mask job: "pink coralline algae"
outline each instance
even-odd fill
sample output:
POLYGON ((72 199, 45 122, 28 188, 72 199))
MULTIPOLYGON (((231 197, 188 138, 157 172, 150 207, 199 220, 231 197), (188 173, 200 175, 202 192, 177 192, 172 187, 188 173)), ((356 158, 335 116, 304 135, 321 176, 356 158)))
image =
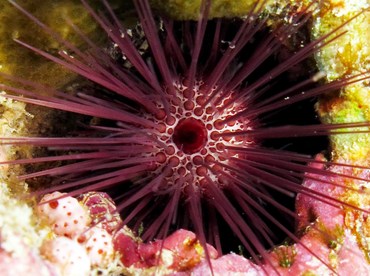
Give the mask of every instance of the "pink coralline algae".
MULTIPOLYGON (((343 196, 348 196, 343 192, 348 191, 348 186, 350 183, 358 188, 363 182, 360 177, 356 180, 356 176, 368 177, 368 170, 356 168, 352 166, 338 166, 334 163, 329 165, 327 169, 328 174, 317 176, 314 169, 324 169, 325 159, 319 154, 311 165, 312 173, 306 173, 305 181, 302 186, 310 189, 310 194, 298 194, 296 201, 297 229, 304 233, 296 243, 290 246, 285 246, 277 247, 270 255, 270 263, 266 263, 264 266, 265 273, 269 275, 303 275, 306 273, 312 273, 316 275, 370 275, 370 266, 365 256, 367 252, 358 244, 358 234, 351 229, 345 204, 341 205, 337 204, 343 196), (325 199, 325 194, 331 197, 325 199), (353 173, 357 170, 357 174, 353 173)), ((352 213, 353 209, 349 208, 352 213)))
MULTIPOLYGON (((132 275, 155 273, 159 275, 239 275, 303 275, 308 272, 323 275, 347 275, 350 270, 352 275, 370 275, 370 269, 357 235, 351 227, 351 217, 345 212, 345 206, 338 206, 339 199, 346 190, 344 186, 350 181, 354 185, 360 186, 362 182, 358 179, 345 177, 342 175, 353 175, 349 171, 354 169, 350 166, 337 166, 333 163, 326 169, 328 173, 317 176, 315 169, 324 170, 325 159, 319 154, 314 162, 310 163, 302 187, 310 189, 310 194, 301 193, 297 196, 296 209, 297 235, 290 237, 295 243, 277 246, 264 256, 262 260, 252 261, 234 253, 219 256, 218 251, 209 244, 206 251, 193 232, 181 229, 174 232, 164 239, 145 242, 126 226, 125 227, 113 201, 105 192, 90 192, 74 198, 65 193, 56 192, 44 195, 37 206, 36 211, 42 223, 48 226, 51 232, 45 239, 40 249, 39 254, 24 246, 25 257, 20 258, 15 254, 0 248, 0 267, 1 275, 8 275, 4 271, 15 263, 22 264, 13 268, 22 274, 34 275, 35 270, 40 271, 40 275, 90 275, 94 268, 104 271, 114 263, 116 270, 132 275), (325 194, 330 194, 330 198, 325 199, 325 194)), ((357 169, 358 175, 365 177, 370 172, 357 169)))
MULTIPOLYGON (((331 176, 321 176, 320 179, 324 182, 320 182, 316 174, 307 174, 303 186, 310 189, 318 194, 325 195, 330 195, 331 199, 320 197, 314 197, 302 194, 298 194, 296 202, 298 228, 304 227, 310 224, 312 220, 319 217, 321 222, 328 228, 333 228, 339 225, 343 226, 344 214, 343 208, 338 208, 338 205, 335 201, 345 190, 342 179, 334 174, 331 176), (338 185, 327 185, 327 183, 338 183, 338 185), (329 203, 334 205, 327 204, 329 203)), ((330 168, 332 172, 341 173, 347 175, 351 175, 351 172, 344 172, 343 166, 335 167, 330 168)), ((314 169, 324 169, 324 163, 313 163, 309 166, 314 169)), ((315 158, 319 161, 324 161, 324 158, 320 154, 315 158)))
MULTIPOLYGON (((41 248, 41 254, 50 262, 59 268, 62 275, 78 275, 74 273, 82 275, 88 275, 88 271, 93 267, 106 268, 117 255, 124 267, 139 271, 160 268, 168 272, 190 271, 206 259, 205 251, 194 233, 182 229, 175 232, 163 240, 158 240, 146 243, 134 235, 132 231, 122 224, 113 202, 106 193, 92 192, 77 197, 80 201, 63 193, 55 192, 43 196, 36 210, 50 227, 55 237, 50 240, 46 240, 41 248), (63 232, 60 226, 65 226, 63 232), (70 223, 76 227, 69 227, 70 223)), ((217 252, 212 246, 208 245, 209 259, 217 259, 217 252)))
MULTIPOLYGON (((121 261, 126 266, 133 266, 137 268, 148 268, 156 266, 165 266, 174 271, 183 271, 190 270, 198 265, 205 257, 204 251, 194 233, 181 229, 175 232, 164 240, 159 240, 148 243, 144 243, 130 236, 130 234, 123 228, 114 236, 114 247, 121 255, 121 261)), ((211 259, 217 258, 217 251, 212 246, 208 245, 208 250, 211 259)))
MULTIPOLYGON (((249 276, 254 276, 263 275, 263 271, 262 268, 245 258, 239 255, 232 253, 220 257, 220 258, 211 261, 214 275, 239 275, 242 273, 249 276)), ((206 261, 201 264, 192 271, 192 275, 197 276, 206 275, 210 275, 210 271, 209 266, 206 261)))
POLYGON ((21 242, 18 243, 18 251, 22 251, 22 253, 18 254, 15 252, 10 252, 0 247, 0 275, 3 276, 28 275, 33 276, 33 275, 42 276, 55 276, 59 275, 55 267, 50 263, 46 261, 36 252, 21 242))
MULTIPOLYGON (((297 221, 298 229, 307 228, 298 240, 296 236, 295 244, 277 246, 267 254, 265 259, 256 263, 240 255, 232 253, 220 256, 212 246, 208 245, 208 259, 202 246, 194 233, 183 229, 178 230, 164 239, 145 243, 128 228, 122 225, 122 221, 113 202, 107 194, 99 192, 91 192, 78 197, 79 201, 58 192, 45 196, 38 207, 38 212, 47 218, 56 237, 44 243, 41 249, 41 254, 51 263, 58 267, 62 275, 88 275, 91 268, 96 267, 105 268, 116 258, 121 269, 133 275, 156 273, 160 275, 227 275, 303 275, 307 273, 319 273, 319 275, 348 275, 348 271, 352 271, 350 275, 370 275, 370 270, 363 253, 351 231, 345 228, 343 208, 334 207, 328 203, 335 203, 334 198, 339 196, 343 190, 340 183, 343 179, 330 174, 314 179, 308 172, 303 187, 310 187, 311 191, 323 192, 328 187, 320 182, 332 181, 335 176, 338 184, 330 189, 332 202, 326 202, 301 194, 297 198, 297 221), (81 223, 80 227, 71 228, 67 231, 61 231, 56 225, 70 224, 67 218, 74 219, 76 214, 79 218, 81 223), (65 216, 65 211, 73 213, 65 216)), ((323 166, 313 162, 310 166, 314 169, 323 166)), ((324 160, 319 156, 316 160, 324 160)), ((337 170, 334 165, 331 170, 337 170)))

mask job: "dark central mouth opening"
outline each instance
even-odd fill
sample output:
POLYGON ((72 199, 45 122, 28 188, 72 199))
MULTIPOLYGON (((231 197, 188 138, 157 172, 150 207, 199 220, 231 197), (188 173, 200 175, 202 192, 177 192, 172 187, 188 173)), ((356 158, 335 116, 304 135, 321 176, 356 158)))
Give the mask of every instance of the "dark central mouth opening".
POLYGON ((205 125, 199 120, 192 118, 187 118, 179 121, 177 125, 174 130, 172 138, 177 147, 187 154, 192 154, 200 151, 205 145, 207 141, 207 131, 205 125))

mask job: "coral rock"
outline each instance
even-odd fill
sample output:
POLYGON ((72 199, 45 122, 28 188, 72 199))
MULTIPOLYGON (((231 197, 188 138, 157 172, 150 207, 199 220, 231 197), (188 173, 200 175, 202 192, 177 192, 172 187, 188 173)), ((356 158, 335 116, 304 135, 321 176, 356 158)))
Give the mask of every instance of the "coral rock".
POLYGON ((117 251, 121 254, 121 260, 124 265, 124 266, 128 267, 134 264, 138 265, 141 261, 140 254, 139 256, 138 249, 138 242, 132 238, 130 234, 128 233, 126 228, 122 228, 117 232, 113 238, 113 242, 114 248, 117 251))
POLYGON ((22 252, 21 254, 14 252, 8 252, 4 249, 0 249, 0 275, 3 276, 26 275, 51 276, 57 275, 57 270, 48 263, 41 258, 37 253, 27 246, 21 242, 17 242, 18 250, 22 252))
MULTIPOLYGON (((212 270, 214 276, 240 275, 257 276, 264 275, 263 270, 254 263, 239 255, 232 253, 223 256, 215 260, 211 260, 212 270)), ((208 262, 204 261, 203 260, 202 264, 195 268, 192 272, 192 276, 205 276, 212 275, 208 262)))
MULTIPOLYGON (((165 239, 162 247, 172 252, 174 260, 171 267, 178 271, 186 270, 195 266, 199 264, 205 257, 205 253, 203 248, 200 243, 195 234, 189 231, 182 229, 180 229, 165 239)), ((217 258, 217 251, 211 246, 207 244, 209 256, 212 259, 217 258)))
MULTIPOLYGON (((114 236, 114 249, 121 253, 121 260, 124 265, 128 267, 132 265, 137 268, 148 268, 156 266, 162 266, 174 271, 184 271, 191 270, 205 259, 205 252, 195 234, 189 231, 181 229, 175 232, 171 235, 163 240, 159 240, 148 243, 143 243, 139 240, 133 238, 129 232, 124 227, 114 236)), ((217 251, 212 246, 208 245, 209 258, 213 259, 217 257, 217 251)))

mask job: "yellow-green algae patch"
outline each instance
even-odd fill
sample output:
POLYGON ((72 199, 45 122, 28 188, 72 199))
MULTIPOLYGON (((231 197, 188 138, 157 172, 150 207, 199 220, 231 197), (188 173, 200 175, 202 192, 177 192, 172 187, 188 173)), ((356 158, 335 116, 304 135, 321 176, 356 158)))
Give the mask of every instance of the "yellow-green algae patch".
MULTIPOLYGON (((191 19, 196 20, 199 18, 199 13, 202 0, 151 0, 152 4, 160 10, 170 16, 177 19, 182 20, 187 20, 191 19)), ((238 17, 246 15, 253 7, 257 1, 253 0, 241 0, 237 1, 221 0, 213 0, 211 8, 209 18, 220 17, 238 17)), ((276 2, 276 1, 269 0, 268 3, 269 4, 276 2)), ((285 0, 281 1, 284 2, 285 0)))
MULTIPOLYGON (((0 35, 2 39, 0 41, 0 61, 1 71, 43 83, 47 83, 57 87, 65 83, 66 79, 70 78, 71 73, 52 62, 48 62, 42 57, 35 54, 14 42, 13 39, 16 38, 48 52, 55 54, 59 50, 63 48, 55 39, 45 32, 28 18, 6 1, 2 1, 0 5, 1 10, 0 15, 0 35)), ((61 38, 68 40, 78 45, 82 42, 78 37, 66 23, 65 18, 71 19, 75 24, 79 25, 86 34, 91 37, 96 29, 96 25, 78 0, 74 1, 37 0, 35 1, 17 1, 17 3, 23 7, 57 32, 61 38)))
MULTIPOLYGON (((229 18, 238 17, 242 17, 248 14, 252 10, 259 10, 262 4, 264 5, 262 12, 270 13, 274 13, 281 9, 284 9, 289 6, 296 8, 299 6, 303 7, 310 3, 310 1, 303 1, 283 0, 279 1, 273 0, 268 0, 264 1, 258 0, 239 0, 235 1, 225 0, 211 0, 211 7, 209 13, 209 18, 217 18, 224 17, 229 18)), ((202 0, 151 0, 151 2, 155 8, 175 19, 182 20, 198 20, 202 0)))
MULTIPOLYGON (((331 81, 341 78, 368 72, 370 68, 370 15, 369 8, 370 4, 368 0, 332 0, 324 2, 324 6, 314 21, 312 35, 317 38, 341 25, 350 19, 352 21, 345 25, 338 33, 345 31, 342 36, 317 52, 316 58, 319 68, 327 74, 327 80, 331 81)), ((319 115, 324 123, 339 123, 366 122, 370 121, 370 96, 369 83, 367 80, 344 87, 336 96, 326 97, 320 100, 317 107, 319 115)), ((370 137, 368 133, 359 134, 331 135, 332 160, 345 163, 366 166, 370 166, 370 137)), ((352 208, 345 208, 345 225, 352 231, 369 262, 370 260, 370 222, 363 213, 352 208)), ((346 189, 341 199, 351 205, 366 209, 370 206, 370 184, 366 180, 359 183, 353 179, 343 179, 343 184, 355 190, 346 189), (362 192, 358 192, 359 188, 362 192)), ((365 170, 353 168, 351 172, 351 176, 368 178, 369 174, 365 170)), ((351 130, 370 130, 365 127, 351 130)))
MULTIPOLYGON (((2 97, 0 92, 0 133, 1 137, 14 137, 28 134, 29 122, 33 120, 33 116, 26 111, 26 104, 2 97)), ((13 193, 18 194, 24 193, 27 189, 27 185, 23 182, 18 180, 17 177, 22 170, 22 169, 13 165, 11 170, 8 165, 0 165, 0 182, 7 182, 13 193)), ((21 148, 10 145, 0 145, 0 161, 8 160, 16 157, 21 149, 23 152, 22 156, 27 156, 29 147, 23 147, 21 148)))
MULTIPOLYGON (((55 54, 64 47, 54 38, 39 27, 7 1, 0 1, 0 72, 33 81, 37 83, 43 83, 53 87, 61 87, 77 76, 61 66, 36 54, 15 42, 14 39, 18 39, 49 53, 55 54)), ((78 47, 82 44, 82 40, 64 20, 68 18, 82 29, 85 34, 94 40, 99 40, 96 22, 90 17, 80 1, 76 0, 63 1, 59 0, 38 0, 32 1, 20 0, 16 2, 58 33, 60 37, 73 43, 78 47)), ((0 131, 1 136, 21 136, 36 135, 43 132, 49 122, 44 118, 49 118, 52 111, 47 109, 31 106, 3 98, 0 93, 0 131)), ((13 147, 3 145, 1 149, 3 157, 12 159, 32 157, 29 146, 13 147)), ((12 167, 12 171, 0 174, 2 178, 7 178, 12 192, 24 192, 27 188, 12 177, 15 174, 19 174, 19 170, 12 167)), ((4 77, 0 76, 0 83, 19 87, 19 85, 4 77)), ((35 91, 42 94, 49 91, 35 91)))
POLYGON ((331 43, 316 53, 317 60, 319 68, 327 73, 327 80, 334 80, 347 75, 352 75, 362 71, 369 69, 370 55, 370 34, 369 30, 370 22, 370 13, 368 9, 370 5, 368 0, 333 0, 329 1, 325 1, 324 5, 314 19, 312 34, 313 38, 318 38, 333 30, 349 20, 351 21, 338 31, 336 35, 345 31, 343 35, 337 38, 331 43))
MULTIPOLYGON (((317 63, 320 70, 326 73, 328 82, 339 78, 351 76, 368 71, 370 68, 370 31, 370 13, 366 9, 370 8, 368 1, 359 1, 351 0, 343 1, 334 0, 330 1, 326 1, 324 6, 314 20, 313 29, 312 34, 314 38, 318 38, 336 28, 349 20, 352 20, 336 33, 346 32, 331 43, 317 52, 316 57, 317 63)), ((368 82, 366 81, 350 85, 343 89, 335 97, 322 99, 319 103, 318 108, 319 115, 324 123, 340 123, 370 121, 370 98, 368 82)), ((347 160, 350 162, 364 162, 368 159, 370 136, 367 134, 361 134, 355 135, 337 135, 331 137, 333 158, 335 160, 347 160)))

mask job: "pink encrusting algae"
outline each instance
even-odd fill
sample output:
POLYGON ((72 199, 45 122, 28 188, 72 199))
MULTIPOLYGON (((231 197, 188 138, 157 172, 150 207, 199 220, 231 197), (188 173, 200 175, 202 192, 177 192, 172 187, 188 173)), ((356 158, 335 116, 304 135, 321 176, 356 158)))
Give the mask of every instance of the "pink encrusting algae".
POLYGON ((47 176, 55 178, 54 185, 37 190, 31 195, 43 197, 36 208, 40 218, 51 230, 51 237, 41 246, 41 255, 56 267, 61 275, 88 275, 92 267, 104 269, 113 262, 126 274, 149 273, 165 274, 224 275, 240 272, 250 275, 300 275, 313 272, 322 275, 334 275, 348 270, 348 262, 357 262, 359 273, 366 272, 368 266, 354 233, 344 227, 347 212, 367 216, 368 206, 347 199, 350 193, 367 195, 359 185, 349 186, 345 182, 368 181, 368 174, 354 176, 353 171, 366 169, 358 166, 332 162, 283 149, 267 146, 267 141, 283 138, 310 137, 334 134, 367 132, 368 122, 320 125, 275 124, 271 117, 287 108, 369 78, 368 74, 360 73, 327 83, 323 83, 324 73, 313 70, 302 79, 294 69, 305 65, 315 53, 345 33, 342 29, 349 21, 316 40, 301 42, 293 51, 287 46, 296 32, 302 32, 320 1, 284 12, 285 20, 268 28, 268 17, 263 16, 264 1, 257 2, 244 19, 208 19, 211 1, 202 1, 198 22, 188 21, 181 22, 154 15, 147 0, 138 0, 134 2, 140 25, 135 29, 125 28, 107 1, 102 1, 106 11, 98 14, 86 1, 82 1, 85 8, 106 33, 111 42, 104 49, 95 44, 67 19, 66 23, 86 42, 89 50, 83 51, 64 39, 15 2, 10 2, 64 47, 57 57, 17 38, 17 43, 90 81, 84 88, 71 94, 12 76, 0 75, 28 89, 1 84, 2 88, 10 92, 3 97, 32 104, 94 117, 97 123, 82 124, 79 132, 67 133, 65 137, 33 137, 1 138, 3 144, 30 145, 48 148, 54 155, 6 162, 3 164, 27 164, 58 161, 63 165, 19 176, 21 180, 47 176), (230 233, 231 245, 240 244, 252 261, 235 254, 222 255, 229 241, 223 231, 230 233), (280 232, 289 238, 291 244, 276 246, 280 241, 275 232, 280 232), (298 233, 286 226, 283 216, 296 221, 298 233), (297 195, 296 213, 283 204, 297 195), (344 254, 350 245, 357 254, 344 254))
MULTIPOLYGON (((89 275, 90 267, 108 267, 107 262, 112 262, 116 256, 120 259, 122 268, 129 274, 154 273, 169 275, 210 275, 209 264, 205 257, 204 250, 194 233, 181 229, 164 239, 145 243, 126 227, 117 227, 113 236, 97 224, 87 225, 85 230, 72 233, 73 239, 56 235, 52 240, 47 240, 41 248, 41 255, 54 265, 64 275, 89 275)), ((295 244, 278 246, 266 256, 270 260, 258 266, 254 262, 234 253, 219 256, 216 250, 211 245, 207 246, 214 275, 231 275, 235 273, 243 273, 251 275, 303 275, 310 272, 322 275, 334 275, 333 268, 340 275, 347 275, 350 271, 357 275, 367 275, 370 271, 366 260, 353 235, 348 230, 344 230, 344 214, 338 215, 338 208, 334 208, 327 204, 323 204, 318 208, 313 204, 304 203, 305 199, 300 196, 296 205, 306 204, 304 211, 314 208, 315 222, 306 223, 307 216, 299 216, 297 223, 312 228, 295 244), (333 218, 333 222, 325 221, 328 216, 333 218), (351 266, 356 262, 356 270, 351 266)), ((68 204, 67 208, 79 212, 82 202, 78 203, 72 198, 66 197, 62 199, 68 204)), ((110 199, 105 193, 89 193, 86 197, 93 196, 98 201, 110 199)), ((310 186, 314 184, 311 180, 306 180, 303 186, 310 186)), ((323 184, 316 180, 317 189, 323 188, 323 184)), ((52 213, 56 211, 53 209, 46 209, 52 213)), ((46 194, 45 198, 55 197, 46 194)), ((111 211, 115 206, 110 204, 111 211)), ((322 177, 322 181, 326 181, 326 177, 322 177)), ((53 230, 53 224, 49 225, 53 230)))

